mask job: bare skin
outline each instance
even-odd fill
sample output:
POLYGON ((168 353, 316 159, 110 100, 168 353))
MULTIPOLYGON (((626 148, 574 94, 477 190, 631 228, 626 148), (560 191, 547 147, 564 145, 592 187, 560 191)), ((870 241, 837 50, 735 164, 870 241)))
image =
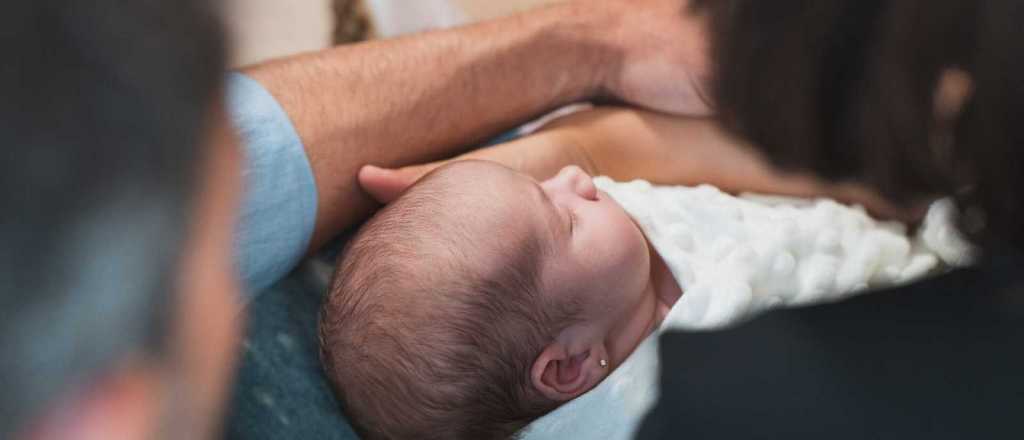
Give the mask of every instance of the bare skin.
POLYGON ((559 105, 584 99, 614 99, 674 113, 697 115, 710 113, 702 91, 707 71, 704 19, 688 14, 686 0, 575 0, 504 19, 458 29, 343 47, 255 66, 245 70, 277 98, 291 118, 307 150, 318 188, 319 208, 316 231, 311 245, 314 249, 341 230, 365 218, 377 206, 360 189, 355 176, 362 165, 370 163, 393 167, 450 157, 485 138, 559 105))
MULTIPOLYGON (((861 204, 878 217, 908 220, 920 218, 919 210, 897 207, 861 185, 828 182, 808 174, 787 173, 775 168, 753 148, 721 130, 713 120, 706 118, 682 118, 642 110, 619 108, 599 108, 562 118, 535 135, 463 155, 453 160, 473 159, 494 161, 540 180, 550 177, 566 166, 577 165, 590 175, 604 175, 620 181, 643 179, 659 184, 674 185, 712 184, 728 192, 754 192, 802 197, 828 196, 844 202, 861 204)), ((390 202, 426 173, 446 162, 442 161, 393 169, 366 166, 360 173, 360 182, 381 203, 390 202)))

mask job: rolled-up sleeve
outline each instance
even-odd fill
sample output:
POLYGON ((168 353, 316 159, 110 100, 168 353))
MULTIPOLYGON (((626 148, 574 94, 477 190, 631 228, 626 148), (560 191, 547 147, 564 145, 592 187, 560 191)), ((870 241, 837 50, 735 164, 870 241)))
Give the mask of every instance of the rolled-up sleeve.
POLYGON ((232 73, 227 78, 227 102, 229 114, 241 138, 245 157, 244 172, 245 192, 235 235, 236 264, 244 285, 246 300, 252 299, 257 293, 288 274, 304 257, 314 229, 317 206, 317 192, 312 171, 300 138, 287 114, 270 93, 254 80, 242 74, 232 73))

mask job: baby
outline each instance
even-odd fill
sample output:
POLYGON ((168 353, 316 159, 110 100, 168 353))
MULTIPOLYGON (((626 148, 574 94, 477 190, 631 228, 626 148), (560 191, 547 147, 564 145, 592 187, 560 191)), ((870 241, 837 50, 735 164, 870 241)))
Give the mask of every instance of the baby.
MULTIPOLYGON (((683 293, 679 282, 635 220, 578 166, 566 166, 554 177, 541 181, 494 163, 465 160, 432 171, 368 222, 349 243, 321 315, 322 360, 351 420, 365 438, 468 439, 508 438, 541 416, 595 387, 628 358, 635 348, 660 325, 683 293)), ((789 279, 800 275, 790 268, 789 279)))
POLYGON ((351 241, 338 271, 321 322, 323 361, 348 413, 367 438, 507 439, 531 421, 596 386, 658 325, 681 292, 636 225, 617 203, 594 186, 593 180, 577 167, 569 167, 543 183, 503 167, 486 162, 459 162, 431 173, 369 222, 351 241))

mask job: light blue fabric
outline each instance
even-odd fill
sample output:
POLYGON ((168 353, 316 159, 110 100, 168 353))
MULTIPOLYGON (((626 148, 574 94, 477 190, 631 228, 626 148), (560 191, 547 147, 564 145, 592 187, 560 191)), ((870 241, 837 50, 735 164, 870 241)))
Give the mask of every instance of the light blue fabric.
POLYGON ((228 111, 241 138, 245 157, 244 169, 245 193, 235 236, 236 264, 243 283, 245 301, 250 300, 259 292, 285 276, 298 264, 305 254, 314 229, 317 207, 317 191, 312 171, 302 143, 287 114, 270 93, 254 80, 242 74, 232 73, 227 78, 227 101, 228 111))

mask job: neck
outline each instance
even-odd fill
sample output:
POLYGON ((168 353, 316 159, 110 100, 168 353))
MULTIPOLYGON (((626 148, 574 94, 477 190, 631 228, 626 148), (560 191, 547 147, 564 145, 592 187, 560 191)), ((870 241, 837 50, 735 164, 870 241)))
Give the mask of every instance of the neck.
POLYGON ((672 307, 683 293, 665 263, 652 248, 651 253, 651 269, 649 278, 644 291, 644 299, 631 316, 612 325, 607 341, 608 354, 613 365, 618 365, 626 359, 641 342, 653 333, 660 325, 672 307))

